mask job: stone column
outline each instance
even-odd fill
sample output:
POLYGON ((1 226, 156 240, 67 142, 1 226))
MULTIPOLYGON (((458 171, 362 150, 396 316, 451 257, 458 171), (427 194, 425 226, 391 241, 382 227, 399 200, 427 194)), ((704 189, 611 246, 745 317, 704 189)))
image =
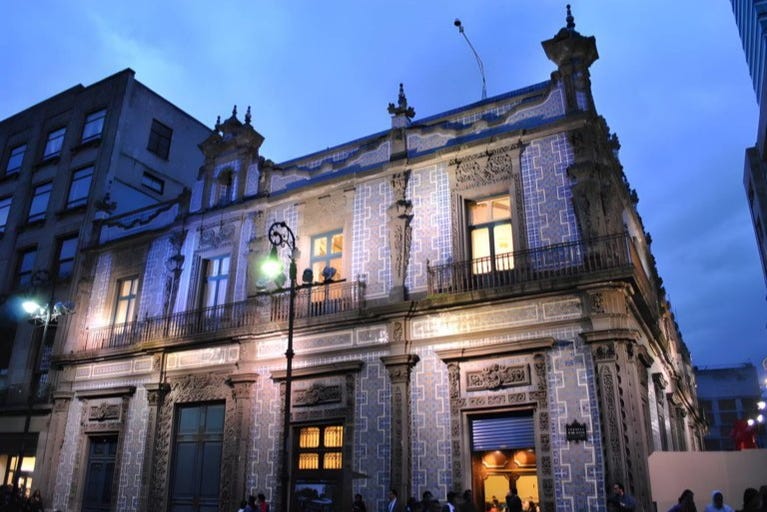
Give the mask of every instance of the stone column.
POLYGON ((393 192, 393 203, 387 208, 389 228, 389 243, 391 258, 392 280, 392 287, 390 291, 390 298, 395 301, 406 300, 408 295, 405 285, 411 250, 413 209, 412 203, 406 196, 406 191, 411 171, 407 170, 392 175, 391 181, 393 192))
POLYGON ((226 451, 225 455, 231 457, 233 470, 229 482, 230 494, 236 502, 249 494, 247 487, 248 463, 249 447, 251 443, 250 428, 254 418, 253 407, 253 398, 255 398, 255 384, 258 378, 258 374, 254 373, 233 374, 226 382, 232 389, 232 397, 234 402, 235 416, 234 426, 235 430, 231 438, 225 443, 226 451))
POLYGON ((642 402, 640 388, 642 380, 638 373, 635 350, 638 334, 634 331, 625 328, 582 334, 590 345, 595 366, 596 383, 604 444, 606 487, 616 482, 622 483, 630 494, 634 495, 640 509, 651 510, 651 498, 649 488, 649 477, 646 423, 643 417, 644 411, 640 406, 642 402))
POLYGON ((144 455, 143 459, 139 503, 139 510, 150 510, 149 499, 151 484, 153 480, 153 469, 154 451, 157 432, 157 424, 158 410, 162 405, 166 394, 169 390, 169 386, 164 383, 153 383, 144 385, 147 392, 148 409, 146 423, 146 438, 144 444, 144 455))
POLYGON ((388 371, 392 386, 391 409, 391 430, 390 434, 391 452, 391 464, 390 487, 396 489, 403 499, 411 495, 411 434, 410 427, 411 423, 410 398, 410 377, 412 368, 419 360, 418 356, 413 354, 400 354, 402 355, 385 356, 381 358, 388 371))
POLYGON ((51 415, 43 460, 39 462, 39 481, 36 486, 40 489, 44 500, 48 503, 52 503, 54 494, 60 455, 66 432, 68 411, 73 397, 73 392, 58 391, 53 393, 53 407, 51 415))

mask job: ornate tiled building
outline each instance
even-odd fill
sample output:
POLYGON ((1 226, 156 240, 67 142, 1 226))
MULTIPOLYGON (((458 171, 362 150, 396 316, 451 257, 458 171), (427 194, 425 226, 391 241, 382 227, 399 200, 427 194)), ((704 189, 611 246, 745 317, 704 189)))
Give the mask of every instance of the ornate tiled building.
POLYGON ((362 493, 370 510, 384 510, 390 487, 403 499, 428 490, 442 500, 448 491, 472 490, 478 508, 514 489, 547 511, 604 510, 608 484, 619 480, 649 510, 650 496, 647 456, 655 450, 699 450, 703 433, 689 357, 663 293, 636 204, 617 157, 618 143, 594 108, 588 69, 597 58, 595 38, 579 35, 568 12, 567 25, 542 46, 556 67, 549 80, 417 121, 401 85, 397 102, 389 105, 391 129, 277 165, 258 153, 264 138, 252 127, 249 110, 241 122, 236 110, 200 146, 205 158, 195 190, 172 203, 102 220, 78 271, 78 309, 56 347, 57 387, 42 468, 50 473, 49 500, 60 510, 85 510, 96 502, 114 510, 234 510, 243 496, 263 492, 276 510, 306 510, 351 510, 352 495, 362 493), (295 288, 289 275, 267 280, 260 265, 273 247, 285 265, 293 258, 299 271, 295 288))

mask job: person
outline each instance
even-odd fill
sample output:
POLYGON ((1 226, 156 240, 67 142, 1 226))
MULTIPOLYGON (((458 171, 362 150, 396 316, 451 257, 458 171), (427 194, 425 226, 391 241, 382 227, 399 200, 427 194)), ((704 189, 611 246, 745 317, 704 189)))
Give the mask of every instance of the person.
POLYGON ((767 512, 767 485, 762 485, 759 489, 759 498, 761 505, 761 506, 760 510, 763 512, 767 512))
POLYGON ((266 500, 265 494, 261 493, 260 492, 257 496, 257 512, 269 512, 269 506, 266 500))
POLYGON ((759 492, 757 489, 749 487, 745 489, 743 496, 743 507, 740 512, 744 512, 753 511, 759 510, 760 506, 760 499, 759 492))
POLYGON ((245 510, 247 506, 247 501, 245 500, 241 500, 239 508, 237 512, 245 512, 245 510))
POLYGON ((463 502, 460 507, 461 512, 477 512, 477 508, 473 498, 473 494, 470 489, 466 489, 463 493, 463 502))
POLYGON ((694 501, 694 494, 690 489, 685 489, 682 493, 678 499, 678 503, 671 508, 668 512, 697 512, 697 510, 694 501))
POLYGON ((506 497, 506 508, 507 512, 522 512, 522 502, 518 495, 517 487, 511 487, 506 497))
POLYGON ((389 501, 387 507, 387 512, 404 512, 405 507, 403 503, 398 499, 398 495, 396 490, 392 488, 389 492, 389 501))
POLYGON ((733 508, 728 505, 724 504, 724 501, 722 492, 718 490, 714 490, 712 493, 712 503, 706 506, 705 512, 734 512, 733 508))
POLYGON ((528 507, 527 512, 537 512, 537 506, 534 501, 530 500, 528 503, 528 507))
POLYGON ((247 500, 247 502, 246 506, 244 510, 246 512, 257 512, 258 510, 256 502, 256 497, 252 495, 250 495, 247 500))
POLYGON ((366 505, 361 494, 355 494, 353 502, 352 507, 353 512, 367 512, 366 505))
POLYGON ((430 511, 435 500, 434 499, 432 494, 428 489, 422 493, 421 510, 423 512, 428 512, 430 511))
POLYGON ((446 496, 446 502, 442 508, 442 512, 457 512, 455 503, 456 497, 456 493, 452 491, 449 491, 446 496))
POLYGON ((633 512, 636 508, 636 502, 633 497, 626 492, 622 483, 617 482, 613 484, 613 493, 607 500, 608 509, 617 512, 633 512))
POLYGON ((44 508, 40 490, 36 489, 32 494, 29 500, 28 509, 31 512, 43 512, 44 508))

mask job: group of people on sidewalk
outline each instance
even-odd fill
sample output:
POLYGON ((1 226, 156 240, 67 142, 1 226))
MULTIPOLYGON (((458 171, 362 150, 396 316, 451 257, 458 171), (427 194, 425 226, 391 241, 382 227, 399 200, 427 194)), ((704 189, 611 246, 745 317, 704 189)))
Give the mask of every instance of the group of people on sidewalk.
MULTIPOLYGON (((612 488, 612 494, 607 498, 608 511, 613 512, 635 512, 637 508, 635 499, 627 493, 621 483, 615 483, 612 488)), ((736 511, 741 512, 767 512, 767 485, 762 485, 759 490, 749 487, 744 491, 742 508, 736 511)), ((695 504, 693 491, 685 489, 679 497, 677 503, 667 512, 698 512, 695 504)), ((713 490, 711 497, 711 501, 705 508, 704 512, 736 512, 731 506, 724 503, 724 494, 719 490, 713 490)))

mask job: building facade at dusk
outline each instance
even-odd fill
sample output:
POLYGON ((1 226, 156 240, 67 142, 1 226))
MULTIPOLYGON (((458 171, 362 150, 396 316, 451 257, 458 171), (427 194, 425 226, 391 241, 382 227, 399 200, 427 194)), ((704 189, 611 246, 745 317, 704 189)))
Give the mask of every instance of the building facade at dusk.
POLYGON ((41 486, 39 460, 43 452, 50 410, 51 383, 49 377, 52 348, 60 321, 63 327, 67 316, 54 316, 72 311, 67 303, 75 292, 73 275, 79 263, 80 249, 91 245, 92 223, 99 218, 157 204, 179 196, 186 187, 191 188, 203 159, 195 147, 211 131, 136 80, 133 71, 128 69, 88 86, 77 85, 0 122, 0 265, 5 271, 0 278, 0 476, 3 484, 12 483, 28 488, 41 486), (32 298, 43 307, 36 310, 38 322, 32 325, 22 319, 22 302, 32 298))
POLYGON ((646 510, 651 506, 647 458, 655 450, 701 450, 705 424, 698 408, 690 357, 665 298, 636 202, 618 159, 619 143, 595 109, 588 69, 598 57, 595 38, 580 35, 570 15, 565 28, 541 44, 555 68, 549 80, 418 120, 401 84, 396 103, 389 103, 390 129, 277 165, 259 153, 264 138, 237 109, 200 143, 204 161, 190 194, 156 205, 99 219, 73 276, 76 310, 54 346, 56 383, 39 474, 47 501, 61 510, 82 510, 85 503, 122 511, 234 510, 243 496, 264 492, 276 511, 285 510, 284 490, 292 511, 351 510, 352 495, 362 493, 371 510, 382 510, 393 487, 402 499, 429 491, 442 500, 448 491, 472 490, 478 507, 514 488, 547 511, 604 510, 609 484, 621 481, 646 510), (293 305, 289 279, 267 280, 259 268, 276 241, 266 234, 281 222, 295 235, 295 251, 281 246, 279 255, 286 266, 293 256, 299 270, 293 305), (289 367, 285 353, 290 341, 295 352, 289 367), (289 445, 283 450, 286 422, 289 445))
POLYGON ((764 111, 767 106, 765 98, 765 69, 767 65, 767 3, 763 0, 731 0, 735 20, 741 40, 760 112, 755 146, 746 149, 743 180, 765 280, 767 284, 767 174, 767 116, 764 111))

